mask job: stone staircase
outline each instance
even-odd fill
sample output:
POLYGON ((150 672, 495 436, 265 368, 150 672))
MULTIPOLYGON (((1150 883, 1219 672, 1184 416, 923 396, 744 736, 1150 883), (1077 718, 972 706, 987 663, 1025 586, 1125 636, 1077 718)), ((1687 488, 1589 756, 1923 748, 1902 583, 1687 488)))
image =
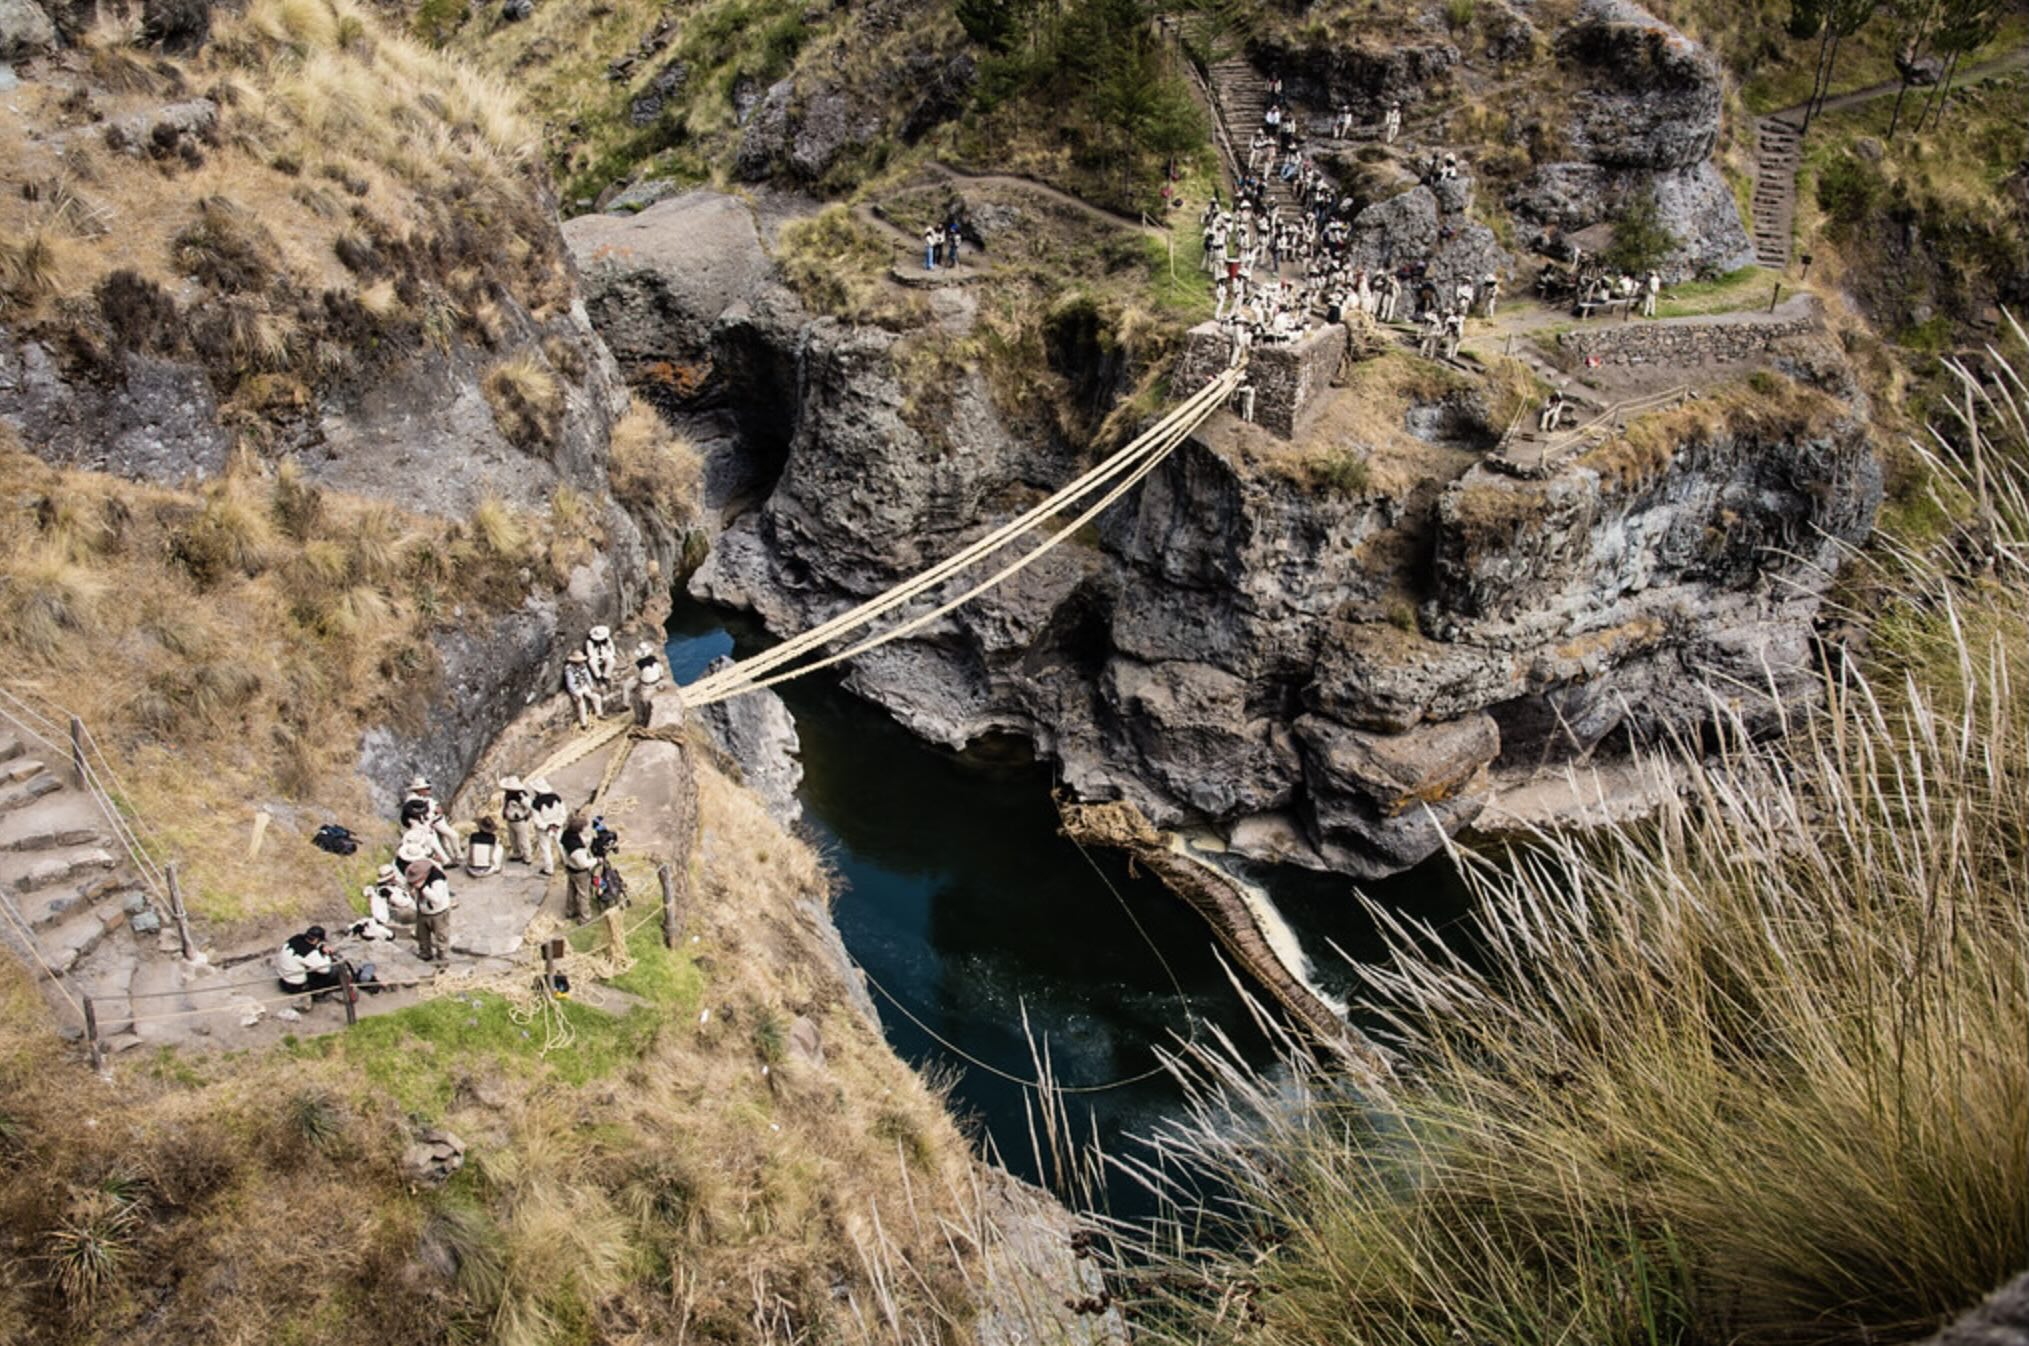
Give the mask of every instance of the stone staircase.
POLYGON ((1772 115, 1757 120, 1756 177, 1752 202, 1752 228, 1757 264, 1779 270, 1789 265, 1795 201, 1795 182, 1801 156, 1801 132, 1795 123, 1772 115))
MULTIPOLYGON (((1241 169, 1245 168, 1249 145, 1254 135, 1262 129, 1264 116, 1269 104, 1268 79, 1243 57, 1231 57, 1212 64, 1208 73, 1214 108, 1225 130, 1241 169)), ((1272 174, 1267 177, 1266 198, 1270 206, 1280 205, 1293 210, 1297 204, 1292 186, 1272 174)))
POLYGON ((81 1000, 93 996, 102 1037, 130 1030, 129 985, 144 964, 167 959, 173 966, 180 951, 175 934, 164 931, 148 892, 92 795, 69 781, 70 764, 49 765, 42 745, 20 735, 0 732, 0 905, 0 936, 38 972, 45 993, 66 1031, 83 1032, 81 1000))

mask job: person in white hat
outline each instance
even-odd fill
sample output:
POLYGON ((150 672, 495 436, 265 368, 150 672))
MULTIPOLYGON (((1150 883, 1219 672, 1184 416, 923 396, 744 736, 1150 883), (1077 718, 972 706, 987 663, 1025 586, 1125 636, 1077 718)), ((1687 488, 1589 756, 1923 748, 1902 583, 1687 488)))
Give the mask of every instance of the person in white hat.
POLYGON ((452 900, 446 873, 429 855, 417 853, 413 847, 405 845, 397 854, 397 858, 405 863, 405 880, 415 900, 418 955, 423 961, 443 961, 449 954, 450 915, 452 900))
POLYGON ((591 672, 587 654, 582 650, 574 650, 568 655, 564 672, 564 688, 573 700, 580 729, 587 729, 590 718, 604 716, 604 696, 591 672))
POLYGON ((584 647, 588 665, 594 680, 604 689, 610 686, 617 663, 617 651, 609 626, 596 625, 590 628, 584 647))
POLYGON ((501 817, 507 828, 509 840, 509 859, 527 865, 532 862, 534 828, 530 792, 517 776, 510 775, 502 778, 500 783, 503 799, 501 817))
POLYGON ((390 926, 412 924, 415 918, 415 903, 404 882, 400 868, 395 863, 384 863, 379 868, 376 881, 365 889, 370 925, 364 937, 385 939, 394 937, 390 926), (378 933, 375 927, 387 933, 378 933))
POLYGON ((652 698, 664 679, 664 670, 658 650, 652 642, 644 641, 637 646, 635 653, 635 681, 631 684, 632 706, 636 725, 646 728, 650 721, 652 698))
POLYGON ((460 838, 445 816, 433 793, 432 784, 426 776, 419 774, 410 779, 400 815, 405 837, 418 830, 425 830, 432 838, 431 844, 440 863, 452 864, 461 853, 460 838))
POLYGON ((556 847, 568 817, 568 812, 560 795, 556 793, 545 778, 537 778, 530 781, 528 787, 532 793, 531 806, 534 829, 541 848, 541 873, 547 876, 554 873, 556 847))

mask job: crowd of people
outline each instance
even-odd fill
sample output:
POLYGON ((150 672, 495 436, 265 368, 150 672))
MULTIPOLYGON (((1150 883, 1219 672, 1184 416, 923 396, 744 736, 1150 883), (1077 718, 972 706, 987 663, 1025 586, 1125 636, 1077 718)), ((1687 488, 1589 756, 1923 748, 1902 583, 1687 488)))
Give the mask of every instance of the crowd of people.
MULTIPOLYGON (((427 776, 410 778, 398 808, 392 859, 382 864, 362 895, 367 913, 349 924, 345 933, 366 944, 397 939, 404 930, 414 938, 420 960, 443 963, 450 956, 454 872, 476 879, 502 873, 509 864, 523 865, 549 879, 561 864, 565 877, 565 919, 578 925, 624 900, 624 885, 611 860, 620 845, 617 834, 584 808, 572 809, 547 778, 503 776, 477 816, 464 829, 450 821, 427 776)), ((622 700, 639 725, 647 725, 655 693, 667 680, 659 649, 652 641, 639 642, 624 680, 619 651, 608 626, 592 626, 583 644, 566 657, 564 685, 581 728, 622 700)), ((275 958, 275 973, 285 993, 343 993, 348 981, 371 990, 374 980, 372 963, 347 964, 332 945, 324 927, 314 925, 285 941, 275 958)))
MULTIPOLYGON (((1359 313, 1381 323, 1407 321, 1419 324, 1423 354, 1454 358, 1470 312, 1492 318, 1500 295, 1501 278, 1493 272, 1443 281, 1421 260, 1374 268, 1356 264, 1351 254, 1352 221, 1358 202, 1338 189, 1314 163, 1299 111, 1288 100, 1279 77, 1270 79, 1262 124, 1249 141, 1247 161, 1230 207, 1213 195, 1200 218, 1205 271, 1213 278, 1216 319, 1232 340, 1235 363, 1256 345, 1297 341, 1321 323, 1342 323, 1359 313), (1288 201, 1278 199, 1277 183, 1288 186, 1288 201)), ((1455 153, 1431 153, 1421 166, 1426 182, 1457 178, 1462 167, 1455 153)), ((1390 103, 1377 136, 1384 143, 1393 143, 1402 128, 1401 104, 1390 103)), ((1353 114, 1342 105, 1334 110, 1329 133, 1340 141, 1353 134, 1353 114)))

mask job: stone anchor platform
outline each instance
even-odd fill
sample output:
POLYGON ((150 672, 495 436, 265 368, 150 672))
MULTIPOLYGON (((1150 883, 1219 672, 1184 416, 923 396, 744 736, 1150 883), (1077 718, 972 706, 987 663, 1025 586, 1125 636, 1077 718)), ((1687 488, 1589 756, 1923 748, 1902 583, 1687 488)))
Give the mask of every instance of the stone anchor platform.
MULTIPOLYGON (((1345 329, 1335 324, 1315 329, 1292 343, 1254 343, 1249 352, 1248 379, 1255 391, 1254 422, 1284 439, 1294 439, 1305 421, 1320 404, 1341 361, 1345 343, 1345 329)), ((1226 370, 1232 358, 1233 339, 1213 321, 1192 328, 1173 384, 1181 395, 1187 395, 1226 370)))

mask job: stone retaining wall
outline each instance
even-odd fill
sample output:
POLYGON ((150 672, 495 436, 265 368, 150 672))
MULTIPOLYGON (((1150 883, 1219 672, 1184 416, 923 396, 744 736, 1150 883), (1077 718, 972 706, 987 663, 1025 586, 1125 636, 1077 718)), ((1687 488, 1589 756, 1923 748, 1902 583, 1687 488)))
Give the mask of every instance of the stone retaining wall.
POLYGON ((1760 359, 1775 342, 1818 330, 1821 324, 1816 312, 1798 318, 1763 322, 1711 323, 1603 320, 1557 335, 1558 347, 1576 363, 1596 355, 1606 365, 1635 366, 1655 364, 1682 367, 1738 363, 1760 359))
MULTIPOLYGON (((1340 363, 1345 341, 1344 328, 1328 324, 1292 344, 1254 345, 1249 359, 1249 379, 1255 390, 1255 422, 1282 438, 1294 438, 1302 421, 1314 408, 1340 363)), ((1191 330, 1173 385, 1177 396, 1185 396, 1226 369, 1231 356, 1232 339, 1210 321, 1191 330)))

